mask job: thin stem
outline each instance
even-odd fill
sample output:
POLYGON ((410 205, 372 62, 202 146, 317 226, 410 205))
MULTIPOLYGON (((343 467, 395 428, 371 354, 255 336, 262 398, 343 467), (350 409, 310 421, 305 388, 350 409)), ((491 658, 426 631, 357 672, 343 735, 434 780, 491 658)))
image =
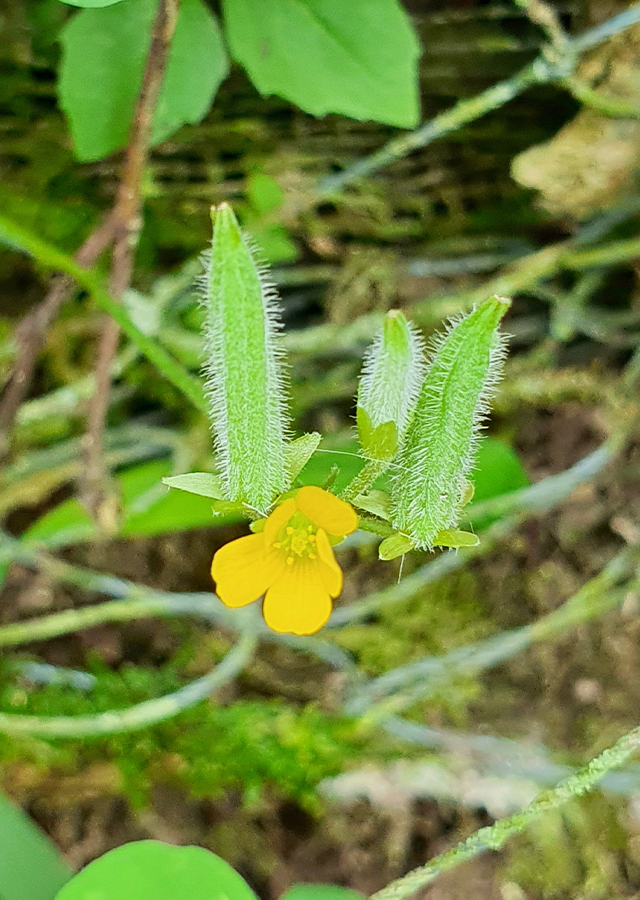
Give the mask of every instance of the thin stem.
POLYGON ((69 717, 45 717, 0 713, 0 732, 17 736, 26 735, 53 738, 67 738, 94 737, 136 731, 174 717, 184 710, 193 706, 220 688, 238 674, 250 660, 256 646, 257 635, 250 633, 243 636, 238 643, 212 671, 188 685, 168 695, 140 703, 122 710, 112 710, 92 715, 69 717))
POLYGON ((632 730, 578 771, 552 789, 542 793, 523 810, 492 825, 481 829, 457 846, 438 856, 425 866, 416 869, 374 894, 370 900, 401 900, 433 882, 435 878, 466 860, 470 859, 488 850, 499 850, 510 837, 522 831, 533 822, 541 818, 548 812, 558 808, 571 799, 579 797, 592 790, 607 773, 623 765, 640 746, 640 726, 632 730))
POLYGON ((636 119, 640 117, 640 110, 637 105, 629 101, 614 97, 595 90, 575 76, 564 79, 563 84, 572 95, 583 104, 607 116, 615 118, 631 118, 636 119))

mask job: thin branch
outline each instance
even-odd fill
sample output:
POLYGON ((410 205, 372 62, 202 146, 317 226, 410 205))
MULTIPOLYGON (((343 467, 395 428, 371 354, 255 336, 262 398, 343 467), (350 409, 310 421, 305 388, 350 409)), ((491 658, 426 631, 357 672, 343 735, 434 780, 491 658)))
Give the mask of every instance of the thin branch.
MULTIPOLYGON (((153 26, 151 42, 134 116, 121 179, 119 184, 114 212, 115 230, 110 283, 110 293, 115 302, 120 302, 131 281, 135 249, 137 245, 142 224, 141 209, 141 187, 152 135, 153 118, 168 62, 169 50, 177 20, 179 0, 160 0, 153 26)), ((113 504, 105 493, 106 469, 103 448, 111 382, 112 364, 117 350, 120 330, 116 321, 110 316, 104 324, 100 340, 95 375, 95 391, 89 406, 86 441, 87 462, 82 491, 85 502, 99 526, 106 530, 113 530, 116 526, 113 504)))
POLYGON ((114 318, 125 333, 138 348, 171 383, 202 412, 206 414, 208 406, 200 379, 191 375, 154 339, 140 330, 134 323, 123 306, 115 302, 105 289, 100 278, 94 271, 82 268, 74 259, 40 238, 32 232, 18 225, 0 213, 0 236, 6 243, 31 255, 42 265, 66 273, 89 293, 96 305, 114 318))
MULTIPOLYGON (((8 449, 9 435, 15 416, 31 384, 34 368, 49 326, 71 294, 74 288, 74 281, 65 275, 58 275, 53 280, 49 291, 41 303, 23 319, 16 330, 15 338, 18 349, 17 359, 13 373, 0 402, 0 433, 5 446, 0 445, 0 456, 8 449)), ((85 241, 75 256, 75 261, 84 268, 91 268, 113 240, 115 233, 115 221, 113 214, 109 214, 102 223, 85 241)))

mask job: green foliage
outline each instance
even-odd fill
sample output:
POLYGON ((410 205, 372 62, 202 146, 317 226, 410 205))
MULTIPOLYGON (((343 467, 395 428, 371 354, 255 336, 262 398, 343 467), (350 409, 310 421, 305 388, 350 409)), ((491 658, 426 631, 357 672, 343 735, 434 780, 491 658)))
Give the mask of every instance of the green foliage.
POLYGON ((261 252, 269 263, 288 262, 295 260, 299 254, 297 248, 282 225, 272 219, 284 202, 284 193, 275 179, 261 171, 254 171, 247 177, 246 188, 247 203, 243 211, 243 222, 248 232, 255 241, 261 252))
POLYGON ((125 844, 92 862, 73 878, 56 896, 56 900, 116 900, 256 900, 255 896, 243 879, 221 858, 200 847, 178 847, 156 841, 148 840, 125 844))
POLYGON ((416 126, 419 114, 417 67, 419 45, 411 23, 396 0, 352 0, 348 3, 337 0, 223 0, 224 20, 231 53, 246 69, 253 82, 263 95, 278 94, 316 117, 334 111, 361 120, 371 119, 406 128, 416 126))
POLYGON ((490 436, 485 436, 480 444, 472 477, 474 489, 472 500, 476 503, 526 487, 530 484, 519 457, 515 450, 503 440, 490 436))
POLYGON ((362 895, 352 890, 341 887, 330 885, 308 884, 300 884, 292 887, 281 896, 280 900, 361 900, 362 895))
MULTIPOLYGON (((151 28, 158 0, 127 0, 103 9, 84 9, 71 19, 61 33, 63 54, 59 83, 60 104, 69 119, 76 156, 82 161, 97 160, 126 146, 151 38, 151 28)), ((184 124, 199 122, 209 108, 218 87, 229 69, 217 20, 201 0, 182 0, 163 83, 153 121, 152 144, 162 142, 184 124)))
POLYGON ((42 832, 35 826, 28 816, 12 804, 0 792, 0 897, 4 900, 52 900, 56 892, 71 876, 71 871, 42 832))
MULTIPOLYGON (((357 734, 357 724, 349 719, 329 716, 311 704, 299 709, 279 699, 267 700, 238 700, 226 708, 210 703, 187 709, 177 718, 137 733, 122 734, 85 741, 17 741, 0 735, 0 761, 27 760, 45 770, 54 765, 59 772, 76 772, 95 761, 111 762, 121 773, 118 787, 136 806, 147 803, 152 786, 162 780, 182 785, 196 796, 217 797, 231 790, 240 790, 247 802, 258 802, 269 787, 313 810, 318 808, 317 783, 366 758, 384 758, 389 750, 383 741, 372 742, 357 734)), ((96 678, 96 688, 84 693, 57 684, 27 689, 16 684, 6 669, 0 672, 0 711, 42 715, 82 715, 124 708, 153 696, 174 691, 184 683, 175 664, 153 669, 142 666, 125 666, 117 672, 110 671, 96 661, 89 669, 96 678)), ((224 648, 215 646, 215 656, 223 656, 224 648)))
MULTIPOLYGON (((133 466, 116 475, 115 482, 119 489, 123 516, 119 535, 123 537, 148 536, 205 527, 214 524, 211 501, 207 495, 199 496, 181 491, 169 491, 162 483, 163 477, 168 475, 172 469, 171 461, 167 459, 149 461, 133 466)), ((46 541, 49 546, 62 546, 81 541, 88 540, 97 535, 95 524, 78 499, 70 498, 52 509, 33 524, 23 535, 27 541, 46 541)), ((230 512, 215 519, 215 525, 236 521, 242 516, 230 512)))
POLYGON ((168 486, 193 494, 218 500, 223 498, 222 488, 219 477, 211 473, 196 472, 162 478, 162 482, 168 486))

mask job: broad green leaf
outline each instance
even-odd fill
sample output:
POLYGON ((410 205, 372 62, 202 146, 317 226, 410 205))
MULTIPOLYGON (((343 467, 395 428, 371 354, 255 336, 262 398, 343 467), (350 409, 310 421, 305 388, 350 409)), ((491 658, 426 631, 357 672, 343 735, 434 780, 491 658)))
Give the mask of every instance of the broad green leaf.
POLYGON ((471 499, 476 503, 529 486, 530 482, 525 472, 518 456, 511 446, 502 440, 489 436, 483 439, 479 447, 476 468, 472 475, 473 484, 475 489, 471 499))
POLYGON ((220 480, 218 476, 210 473, 189 473, 175 476, 165 477, 161 480, 165 485, 180 490, 201 496, 220 500, 224 499, 220 480))
POLYGON ((88 8, 92 9, 97 8, 102 8, 114 5, 117 3, 123 2, 123 0, 60 0, 65 4, 77 7, 88 8))
POLYGON ((156 841, 147 840, 126 844, 109 852, 91 863, 73 878, 56 896, 56 900, 256 900, 255 895, 243 879, 222 859, 205 849, 191 846, 174 846, 156 841))
POLYGON ((280 900, 362 900, 362 895, 350 889, 338 886, 317 884, 299 884, 292 887, 281 896, 280 900))
POLYGON ((72 877, 72 871, 64 862, 54 846, 29 818, 0 792, 0 897, 4 900, 53 900, 57 891, 72 877))
POLYGON ((317 117, 333 112, 363 120, 374 120, 401 127, 415 127, 419 117, 418 71, 419 44, 409 18, 396 0, 222 0, 227 37, 233 57, 243 66, 262 95, 277 94, 317 117))
MULTIPOLYGON (((243 518, 241 512, 225 509, 223 514, 214 515, 210 498, 179 491, 168 491, 162 480, 171 470, 171 462, 165 459, 149 461, 132 467, 117 474, 115 480, 120 492, 123 510, 123 519, 119 537, 148 536, 178 532, 239 521, 243 518)), ((44 541, 49 546, 63 546, 97 537, 94 525, 90 517, 78 500, 70 499, 51 510, 32 525, 22 537, 28 541, 44 541)))
MULTIPOLYGON (((102 9, 84 9, 71 19, 62 31, 61 40, 63 51, 59 83, 60 104, 69 120, 77 159, 91 161, 105 157, 126 145, 150 43, 151 31, 158 0, 127 0, 102 9)), ((199 122, 208 110, 218 87, 228 71, 228 62, 217 20, 201 0, 182 0, 164 79, 154 117, 152 140, 154 144, 163 141, 184 124, 199 122)))

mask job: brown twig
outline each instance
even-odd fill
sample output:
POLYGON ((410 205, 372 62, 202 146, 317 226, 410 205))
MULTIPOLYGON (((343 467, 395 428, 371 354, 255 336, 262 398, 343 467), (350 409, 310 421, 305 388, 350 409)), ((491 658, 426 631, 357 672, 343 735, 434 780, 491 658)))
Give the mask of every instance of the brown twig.
MULTIPOLYGON (((115 224, 110 289, 113 299, 120 300, 131 283, 134 255, 141 227, 141 183, 148 156, 154 113, 165 73, 169 50, 177 19, 179 0, 160 0, 153 28, 152 37, 134 117, 113 213, 115 224)), ((114 527, 114 502, 105 489, 107 476, 103 453, 105 424, 108 407, 112 364, 119 340, 119 326, 110 318, 105 321, 100 340, 95 374, 96 386, 89 408, 86 441, 87 459, 82 492, 86 504, 99 525, 108 530, 114 527)))
MULTIPOLYGON (((30 386, 36 362, 45 339, 47 330, 60 308, 69 297, 73 290, 73 281, 66 276, 59 275, 54 278, 49 291, 41 303, 24 318, 16 329, 15 339, 17 344, 18 352, 14 370, 0 401, 0 458, 8 448, 10 431, 16 414, 30 386)), ((113 241, 115 233, 115 220, 111 211, 100 226, 92 232, 77 252, 75 258, 79 265, 89 268, 94 265, 101 255, 113 241)))

